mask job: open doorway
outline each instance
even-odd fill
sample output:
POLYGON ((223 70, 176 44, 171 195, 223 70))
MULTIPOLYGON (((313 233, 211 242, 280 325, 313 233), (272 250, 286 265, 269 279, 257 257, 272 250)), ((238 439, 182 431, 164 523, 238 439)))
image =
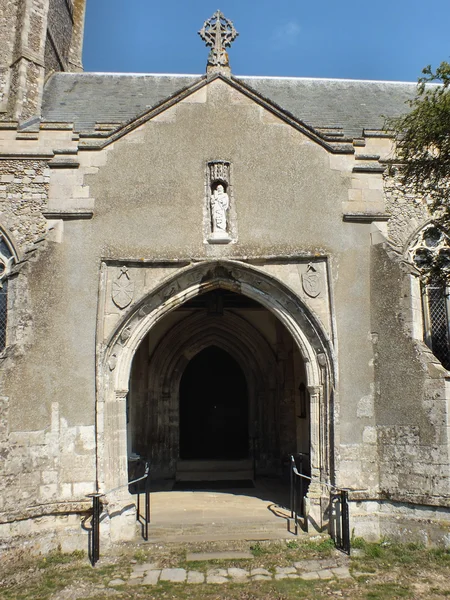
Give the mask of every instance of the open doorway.
POLYGON ((249 450, 248 413, 248 399, 247 386, 244 374, 239 365, 228 352, 216 346, 209 346, 194 356, 188 364, 181 379, 180 388, 180 459, 195 460, 211 459, 226 460, 247 458, 249 450))
POLYGON ((220 288, 194 297, 159 321, 149 332, 135 353, 131 373, 128 401, 128 432, 129 456, 150 462, 154 479, 173 481, 188 477, 185 469, 202 468, 201 461, 210 461, 208 479, 222 479, 226 471, 235 478, 237 468, 243 477, 271 477, 285 479, 290 454, 301 454, 305 473, 309 473, 310 411, 304 361, 291 335, 273 314, 259 303, 241 294, 220 288))

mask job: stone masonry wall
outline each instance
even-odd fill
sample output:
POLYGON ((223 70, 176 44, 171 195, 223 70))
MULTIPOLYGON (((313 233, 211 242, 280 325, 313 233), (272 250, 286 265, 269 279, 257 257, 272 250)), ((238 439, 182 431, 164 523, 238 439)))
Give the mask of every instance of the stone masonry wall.
POLYGON ((17 22, 18 16, 22 7, 22 0, 3 0, 0 7, 0 38, 2 42, 0 45, 0 66, 9 67, 10 64, 15 43, 17 22))
POLYGON ((401 249, 408 241, 410 237, 423 223, 429 219, 429 215, 425 200, 419 197, 411 191, 405 190, 401 183, 394 167, 390 167, 384 177, 384 187, 386 203, 386 211, 390 216, 388 224, 388 230, 389 236, 393 243, 401 249))
POLYGON ((0 38, 1 42, 0 47, 0 114, 6 110, 6 98, 9 86, 9 80, 10 76, 9 71, 12 59, 14 46, 16 39, 16 33, 20 4, 17 0, 5 0, 1 2, 0 11, 0 38))
MULTIPOLYGON (((94 426, 86 427, 69 427, 64 419, 60 417, 58 403, 53 403, 51 421, 46 429, 37 431, 17 432, 8 431, 8 398, 0 397, 0 454, 2 466, 0 481, 0 541, 6 542, 18 536, 29 535, 34 532, 29 518, 38 519, 37 526, 46 518, 54 518, 50 524, 52 529, 56 530, 57 526, 55 519, 58 515, 64 516, 66 527, 71 514, 73 534, 78 537, 82 531, 77 515, 88 510, 90 503, 85 496, 93 491, 95 486, 95 435, 94 426)), ((65 537, 69 538, 71 532, 65 531, 65 537)))
POLYGON ((57 53, 53 42, 49 35, 48 37, 47 35, 45 51, 45 56, 46 74, 49 74, 53 72, 63 70, 63 66, 59 58, 57 53))
MULTIPOLYGON (((21 401, 20 395, 0 396, 0 541, 31 533, 29 517, 40 519, 47 516, 65 515, 65 520, 88 509, 89 503, 85 496, 95 489, 95 424, 70 424, 62 414, 60 403, 57 399, 36 393, 26 408, 27 412, 36 411, 42 417, 37 427, 21 427, 21 421, 12 424, 11 413, 21 401)), ((48 261, 53 245, 47 241, 35 246, 25 254, 9 281, 8 294, 8 306, 10 310, 7 328, 12 332, 6 351, 0 356, 0 390, 6 390, 6 384, 26 357, 29 349, 39 341, 37 337, 43 333, 36 331, 33 309, 36 299, 32 296, 33 281, 40 278, 39 268, 48 261)), ((80 535, 79 520, 74 520, 74 531, 80 535)))
POLYGON ((40 113, 40 107, 44 77, 44 69, 35 63, 31 62, 26 59, 20 59, 14 65, 11 70, 11 80, 10 87, 11 93, 9 99, 8 112, 9 118, 21 120, 25 120, 40 113))
POLYGON ((395 501, 421 503, 425 505, 445 505, 450 497, 448 477, 449 452, 447 423, 448 403, 446 396, 445 371, 424 343, 411 337, 402 300, 407 292, 409 273, 405 271, 401 257, 386 244, 378 244, 372 248, 372 335, 375 357, 376 390, 375 401, 376 425, 372 436, 378 448, 378 461, 381 497, 395 501))
POLYGON ((13 236, 13 240, 22 250, 27 246, 33 243, 47 231, 47 223, 42 214, 42 209, 47 204, 50 175, 50 171, 46 166, 46 161, 30 159, 22 160, 0 160, 0 223, 4 225, 13 236))
MULTIPOLYGON (((45 74, 56 70, 61 71, 68 70, 69 56, 71 49, 72 32, 74 27, 73 16, 73 0, 4 0, 0 8, 0 38, 2 42, 0 49, 0 116, 6 119, 24 120, 40 113, 45 74)), ((81 55, 81 42, 84 19, 84 10, 78 10, 76 46, 81 55)))
POLYGON ((69 58, 69 70, 73 72, 82 71, 82 52, 86 4, 86 0, 75 0, 73 4, 73 24, 72 37, 69 58))
MULTIPOLYGON (((53 44, 56 46, 57 54, 63 59, 64 63, 60 66, 59 70, 65 70, 69 54, 73 27, 72 14, 67 0, 50 0, 47 27, 46 58, 47 60, 47 48, 50 36, 53 44)), ((46 73, 49 73, 51 69, 46 60, 46 73)))

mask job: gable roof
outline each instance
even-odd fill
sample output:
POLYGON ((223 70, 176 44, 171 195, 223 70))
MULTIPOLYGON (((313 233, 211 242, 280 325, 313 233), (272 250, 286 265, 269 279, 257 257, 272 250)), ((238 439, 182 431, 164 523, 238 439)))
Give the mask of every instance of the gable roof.
MULTIPOLYGON (((416 92, 416 83, 299 78, 253 77, 233 77, 235 81, 242 83, 307 125, 316 129, 341 129, 345 137, 361 137, 364 129, 381 130, 386 116, 395 116, 408 111, 407 100, 413 98, 416 92)), ((205 77, 195 75, 68 73, 54 73, 45 86, 42 109, 42 121, 47 122, 73 122, 75 131, 93 132, 96 123, 123 124, 205 77)))

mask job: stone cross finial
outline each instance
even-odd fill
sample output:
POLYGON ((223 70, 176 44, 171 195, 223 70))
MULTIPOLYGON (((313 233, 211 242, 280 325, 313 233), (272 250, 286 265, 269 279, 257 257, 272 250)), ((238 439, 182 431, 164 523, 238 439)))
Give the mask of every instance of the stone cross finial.
POLYGON ((198 33, 208 47, 212 47, 208 57, 207 68, 208 71, 229 71, 229 60, 226 50, 236 38, 239 34, 234 27, 232 22, 224 17, 219 9, 204 24, 202 28, 198 33))

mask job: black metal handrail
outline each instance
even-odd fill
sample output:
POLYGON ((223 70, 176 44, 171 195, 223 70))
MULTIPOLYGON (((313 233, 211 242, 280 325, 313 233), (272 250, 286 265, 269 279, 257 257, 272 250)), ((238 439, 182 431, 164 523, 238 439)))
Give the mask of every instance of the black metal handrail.
MULTIPOLYGON (((150 479, 150 467, 148 461, 145 465, 145 470, 144 475, 121 486, 119 486, 103 493, 99 492, 88 494, 87 497, 92 498, 92 517, 90 533, 90 540, 88 552, 89 558, 93 567, 98 562, 100 555, 100 519, 103 509, 103 505, 99 499, 107 495, 141 481, 146 480, 145 487, 145 513, 143 527, 143 536, 146 541, 148 540, 148 525, 150 521, 150 489, 149 485, 150 479)), ((137 520, 142 523, 140 520, 140 493, 138 490, 137 513, 137 520)))
MULTIPOLYGON (((330 505, 334 512, 335 519, 330 519, 331 529, 330 533, 335 543, 337 549, 349 554, 351 545, 350 536, 350 529, 348 499, 348 489, 338 488, 332 484, 325 482, 320 481, 316 482, 330 490, 330 505)), ((294 456, 290 455, 290 497, 291 519, 293 519, 295 524, 295 534, 298 535, 299 517, 303 519, 303 523, 300 525, 304 531, 308 531, 308 520, 304 508, 305 486, 305 481, 312 482, 311 477, 299 472, 294 456)))
POLYGON ((293 454, 290 457, 290 505, 291 517, 294 521, 295 527, 295 535, 298 535, 298 529, 299 525, 305 533, 308 528, 308 522, 306 518, 304 507, 305 485, 305 481, 311 481, 311 478, 299 472, 293 454), (303 523, 299 524, 299 517, 303 519, 303 523))
POLYGON ((140 481, 145 477, 145 481, 144 494, 145 502, 144 517, 140 513, 140 501, 141 493, 139 489, 137 491, 137 501, 136 520, 141 524, 142 532, 142 536, 145 541, 148 541, 148 531, 150 520, 150 475, 148 463, 146 465, 146 474, 144 474, 144 477, 139 479, 134 482, 140 481))

